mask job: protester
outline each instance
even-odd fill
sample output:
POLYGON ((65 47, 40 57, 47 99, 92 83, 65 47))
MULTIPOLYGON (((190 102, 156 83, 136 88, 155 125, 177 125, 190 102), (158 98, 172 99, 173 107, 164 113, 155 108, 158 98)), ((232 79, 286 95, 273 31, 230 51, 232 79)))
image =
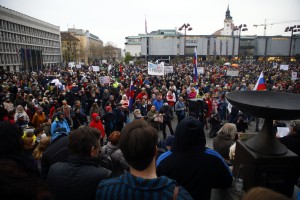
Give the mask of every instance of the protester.
POLYGON ((93 112, 91 119, 91 121, 89 125, 90 127, 95 128, 100 132, 100 137, 101 135, 100 142, 102 146, 104 142, 105 132, 101 119, 102 118, 98 115, 100 114, 94 113, 93 112))
POLYGON ((164 175, 175 180, 185 188, 191 195, 195 199, 210 199, 211 191, 212 188, 227 188, 231 187, 232 179, 232 175, 227 165, 222 157, 215 151, 205 147, 206 141, 204 131, 201 122, 195 118, 189 116, 184 119, 176 126, 175 137, 171 150, 163 154, 158 158, 156 163, 157 169, 157 173, 159 176, 164 175))
POLYGON ((123 128, 119 144, 121 150, 126 160, 130 167, 130 172, 113 179, 103 180, 99 185, 96 196, 96 200, 103 199, 137 199, 135 198, 144 199, 192 199, 185 189, 177 186, 176 182, 164 176, 156 177, 155 160, 157 152, 157 146, 156 146, 158 138, 157 130, 147 124, 147 122, 142 120, 135 120, 123 128))
POLYGON ((22 134, 16 125, 10 123, 6 121, 2 121, 0 124, 0 166, 0 199, 52 199, 53 197, 48 190, 46 185, 39 177, 39 173, 37 168, 33 160, 23 154, 22 134))
POLYGON ((65 128, 67 133, 71 132, 70 131, 70 128, 68 124, 68 123, 64 117, 64 116, 63 112, 60 112, 56 113, 56 118, 51 125, 51 136, 53 135, 55 130, 58 128, 65 128))
POLYGON ((50 191, 55 195, 57 199, 86 199, 95 200, 95 192, 97 188, 99 181, 110 177, 111 171, 107 170, 98 166, 98 158, 100 147, 100 134, 98 130, 88 127, 82 127, 71 132, 69 138, 69 143, 70 155, 67 162, 57 162, 51 166, 47 178, 47 182, 49 186, 50 191))

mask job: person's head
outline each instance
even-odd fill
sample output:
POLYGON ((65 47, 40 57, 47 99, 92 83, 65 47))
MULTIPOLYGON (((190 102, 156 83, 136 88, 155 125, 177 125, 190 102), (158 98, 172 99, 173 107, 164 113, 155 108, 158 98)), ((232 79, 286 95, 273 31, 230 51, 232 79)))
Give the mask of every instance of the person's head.
POLYGON ((62 103, 63 105, 67 105, 67 101, 65 100, 63 100, 62 103))
POLYGON ((0 156, 2 156, 12 154, 18 154, 21 152, 22 148, 22 132, 18 129, 16 125, 9 123, 11 122, 5 121, 1 121, 0 124, 0 156))
POLYGON ((140 109, 135 109, 133 113, 135 119, 139 119, 142 118, 141 111, 140 109))
POLYGON ((150 110, 153 112, 157 111, 156 110, 156 107, 152 105, 150 110))
POLYGON ((38 107, 37 110, 38 114, 42 114, 43 112, 43 108, 42 107, 38 107))
POLYGON ((200 121, 193 117, 189 116, 185 118, 177 125, 175 132, 175 138, 173 143, 172 150, 174 152, 184 152, 188 151, 192 149, 199 149, 204 151, 206 143, 205 133, 204 132, 203 127, 200 121))
POLYGON ((259 187, 254 187, 247 192, 242 199, 243 200, 278 200, 288 200, 289 198, 279 193, 267 188, 259 187))
POLYGON ((237 133, 237 129, 235 124, 231 123, 225 123, 218 132, 218 135, 222 135, 223 136, 228 137, 233 140, 236 138, 237 133))
POLYGON ((113 145, 117 146, 119 144, 120 136, 121 138, 121 133, 119 131, 115 131, 111 133, 108 139, 111 143, 113 145))
POLYGON ((110 106, 106 106, 105 110, 107 111, 105 112, 111 112, 112 111, 112 107, 110 106))
POLYGON ((293 133, 300 134, 300 120, 296 120, 292 121, 290 125, 291 127, 291 132, 293 133))
POLYGON ((16 108, 16 112, 19 113, 21 113, 25 111, 24 107, 22 105, 18 105, 16 108))
POLYGON ((135 169, 141 171, 147 168, 151 163, 156 156, 157 152, 157 148, 158 134, 157 130, 151 126, 145 121, 141 120, 135 120, 124 127, 121 132, 121 137, 119 142, 119 146, 123 154, 125 159, 130 166, 135 169))
POLYGON ((91 117, 92 117, 92 120, 95 120, 97 122, 101 119, 98 113, 93 113, 91 117))
POLYGON ((64 113, 60 111, 59 112, 58 111, 56 115, 58 120, 63 120, 64 118, 64 113))
POLYGON ((72 154, 75 154, 87 157, 96 157, 99 155, 100 143, 100 133, 97 129, 86 126, 85 127, 81 127, 71 132, 70 131, 69 140, 69 148, 72 154))
POLYGON ((184 100, 184 99, 181 95, 179 98, 180 103, 181 102, 185 101, 184 100))

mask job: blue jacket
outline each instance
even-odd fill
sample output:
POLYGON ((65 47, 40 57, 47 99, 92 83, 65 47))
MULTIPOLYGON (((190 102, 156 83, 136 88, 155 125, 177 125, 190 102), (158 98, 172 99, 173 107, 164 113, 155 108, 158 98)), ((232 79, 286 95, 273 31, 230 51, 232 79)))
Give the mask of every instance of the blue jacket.
POLYGON ((163 106, 164 102, 163 100, 157 101, 159 100, 155 100, 154 99, 153 104, 156 108, 156 109, 159 113, 161 107, 163 106))
POLYGON ((56 128, 64 128, 66 129, 66 133, 69 133, 70 132, 70 128, 66 120, 64 119, 61 121, 60 121, 56 119, 51 125, 51 136, 53 136, 55 132, 56 128))

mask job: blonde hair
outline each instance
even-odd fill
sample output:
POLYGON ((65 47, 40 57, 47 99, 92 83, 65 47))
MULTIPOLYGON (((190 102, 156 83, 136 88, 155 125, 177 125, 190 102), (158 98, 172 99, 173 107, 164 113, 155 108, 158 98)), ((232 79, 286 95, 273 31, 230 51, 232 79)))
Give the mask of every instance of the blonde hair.
POLYGON ((258 200, 288 200, 289 198, 279 193, 267 188, 259 187, 255 187, 251 189, 250 189, 243 198, 242 200, 251 200, 253 199, 258 200))
POLYGON ((225 123, 218 132, 218 135, 229 136, 230 136, 231 139, 234 140, 236 136, 237 132, 237 129, 235 124, 231 123, 225 123))
POLYGON ((42 139, 41 140, 37 147, 35 148, 32 154, 33 158, 36 160, 42 159, 41 158, 43 153, 49 145, 50 143, 50 137, 46 136, 48 137, 46 137, 42 139))

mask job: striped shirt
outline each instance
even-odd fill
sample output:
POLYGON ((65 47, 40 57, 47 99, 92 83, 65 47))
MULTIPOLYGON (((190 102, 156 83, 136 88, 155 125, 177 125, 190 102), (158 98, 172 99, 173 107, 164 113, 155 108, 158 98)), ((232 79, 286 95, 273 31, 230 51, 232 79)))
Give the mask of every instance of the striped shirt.
MULTIPOLYGON (((127 173, 120 176, 120 177, 104 180, 99 184, 96 195, 96 200, 101 200, 99 199, 108 200, 106 199, 115 200, 125 200, 129 199, 132 200, 136 199, 141 200, 154 200, 152 199, 161 200, 168 200, 173 199, 174 190, 177 183, 173 180, 165 176, 163 176, 153 179, 145 179, 138 177, 133 176, 131 173, 127 173)), ((180 200, 188 200, 192 199, 189 193, 183 188, 179 186, 179 189, 177 199, 180 200)))

